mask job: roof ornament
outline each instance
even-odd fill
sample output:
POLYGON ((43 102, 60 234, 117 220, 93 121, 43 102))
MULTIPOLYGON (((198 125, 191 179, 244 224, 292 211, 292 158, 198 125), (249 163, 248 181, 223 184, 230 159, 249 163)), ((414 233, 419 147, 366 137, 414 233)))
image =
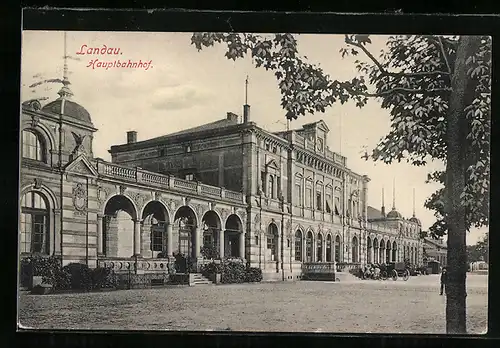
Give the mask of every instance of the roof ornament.
POLYGON ((62 82, 63 86, 59 91, 60 98, 71 98, 73 95, 73 93, 68 86, 71 84, 68 78, 68 66, 67 61, 69 57, 67 53, 67 34, 65 30, 64 35, 64 53, 63 58, 64 62, 63 71, 63 78, 62 82))

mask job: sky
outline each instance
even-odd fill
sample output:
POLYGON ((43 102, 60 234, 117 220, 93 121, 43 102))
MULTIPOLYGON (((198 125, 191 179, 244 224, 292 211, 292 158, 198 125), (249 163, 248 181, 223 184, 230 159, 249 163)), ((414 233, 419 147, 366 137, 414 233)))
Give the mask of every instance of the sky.
MULTIPOLYGON (((191 33, 101 32, 67 32, 67 46, 69 78, 74 100, 87 109, 98 132, 94 135, 93 155, 110 161, 109 148, 113 145, 126 143, 126 131, 134 130, 138 132, 138 140, 144 140, 225 118, 228 111, 241 115, 245 97, 245 78, 249 77, 248 102, 251 106, 251 120, 266 130, 277 131, 286 128, 285 113, 280 105, 281 96, 273 73, 253 66, 250 58, 233 61, 224 57, 225 47, 220 45, 198 51, 190 42, 191 33), (147 68, 100 68, 89 63, 96 59, 103 62, 151 61, 147 68), (106 55, 80 54, 83 44, 87 48, 112 48, 113 52, 119 49, 119 55, 106 55)), ((411 217, 413 212, 413 192, 415 188, 415 212, 426 230, 435 220, 433 212, 424 208, 424 202, 439 186, 435 184, 425 184, 428 172, 443 168, 443 163, 431 163, 424 167, 415 167, 403 162, 389 165, 360 159, 366 148, 370 152, 390 128, 389 111, 382 109, 376 100, 372 100, 361 110, 353 104, 335 105, 321 114, 307 115, 291 122, 290 128, 299 128, 303 124, 323 119, 330 129, 328 145, 330 149, 347 157, 347 166, 355 172, 370 176, 368 205, 381 209, 384 188, 386 212, 391 209, 394 199, 397 210, 405 217, 411 217)), ((21 101, 48 96, 46 102, 56 99, 61 84, 46 84, 33 88, 28 86, 42 79, 63 77, 64 33, 55 31, 24 31, 22 36, 21 101)), ((357 74, 353 57, 340 58, 339 49, 345 45, 343 35, 309 34, 297 36, 299 53, 308 57, 309 61, 318 64, 333 78, 341 80, 351 79, 357 74)), ((385 36, 373 36, 370 50, 377 55, 385 44, 385 36)), ((483 236, 487 228, 472 230, 467 237, 467 244, 474 244, 483 236)))

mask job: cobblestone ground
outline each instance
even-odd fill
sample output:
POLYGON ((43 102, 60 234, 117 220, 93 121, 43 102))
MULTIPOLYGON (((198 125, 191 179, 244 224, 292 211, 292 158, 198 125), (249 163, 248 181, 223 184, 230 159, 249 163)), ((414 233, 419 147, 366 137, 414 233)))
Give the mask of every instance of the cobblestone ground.
MULTIPOLYGON (((445 297, 439 295, 439 279, 437 275, 413 277, 406 282, 402 280, 395 281, 309 282, 248 284, 190 287, 177 287, 96 293, 35 296, 24 293, 20 294, 19 309, 19 321, 24 327, 54 329, 199 330, 272 331, 400 333, 445 333, 445 297)), ((487 326, 487 276, 469 274, 467 282, 467 325, 469 333, 485 333, 487 326)))

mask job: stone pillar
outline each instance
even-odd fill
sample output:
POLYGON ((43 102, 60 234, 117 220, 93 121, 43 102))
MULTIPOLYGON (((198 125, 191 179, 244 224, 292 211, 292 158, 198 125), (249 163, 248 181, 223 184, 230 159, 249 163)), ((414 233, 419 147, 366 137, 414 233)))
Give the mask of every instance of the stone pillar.
POLYGON ((169 258, 173 256, 173 234, 172 225, 171 223, 167 223, 166 225, 167 241, 167 254, 169 258))
POLYGON ((220 229, 219 232, 219 250, 220 258, 223 259, 225 255, 225 234, 223 229, 220 229))
POLYGON ((195 230, 195 257, 198 258, 201 256, 201 245, 202 231, 200 227, 197 227, 195 230))
POLYGON ((321 261, 326 262, 326 238, 323 238, 322 240, 321 251, 322 255, 321 256, 321 261))
POLYGON ((133 256, 139 257, 143 256, 141 254, 141 232, 142 228, 141 224, 141 220, 137 219, 135 220, 134 221, 134 254, 133 256))
POLYGON ((265 196, 269 198, 270 197, 272 196, 272 192, 269 192, 269 174, 267 171, 265 174, 265 183, 263 183, 263 192, 265 192, 265 196))
POLYGON ((239 255, 244 261, 245 259, 245 232, 241 231, 239 235, 239 255))
POLYGON ((281 262, 281 237, 279 233, 278 234, 277 239, 276 250, 275 261, 281 262))
POLYGON ((104 216, 98 213, 97 218, 97 255, 100 256, 104 254, 103 245, 104 247, 103 234, 103 220, 104 216))
POLYGON ((59 209, 54 209, 54 222, 50 229, 54 231, 54 246, 53 255, 58 256, 62 254, 61 245, 62 232, 61 219, 61 210, 59 209))

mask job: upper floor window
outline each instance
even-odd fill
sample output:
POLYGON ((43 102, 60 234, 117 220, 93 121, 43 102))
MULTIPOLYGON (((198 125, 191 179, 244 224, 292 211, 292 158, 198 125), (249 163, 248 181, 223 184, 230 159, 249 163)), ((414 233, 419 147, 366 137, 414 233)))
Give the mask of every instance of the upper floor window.
POLYGON ((325 206, 326 210, 327 213, 331 213, 332 212, 331 207, 332 202, 331 201, 331 196, 330 194, 326 194, 326 202, 325 200, 326 208, 325 206))
POLYGON ((44 150, 43 143, 38 135, 32 131, 28 130, 22 130, 22 157, 38 161, 44 161, 44 150))
POLYGON ((320 211, 323 211, 323 206, 322 195, 321 191, 317 191, 316 194, 316 209, 320 211))
POLYGON ((185 180, 193 181, 194 179, 194 174, 190 173, 192 174, 186 174, 185 176, 185 180))
POLYGON ((185 149, 186 153, 190 153, 191 151, 191 146, 190 145, 186 145, 185 149))

